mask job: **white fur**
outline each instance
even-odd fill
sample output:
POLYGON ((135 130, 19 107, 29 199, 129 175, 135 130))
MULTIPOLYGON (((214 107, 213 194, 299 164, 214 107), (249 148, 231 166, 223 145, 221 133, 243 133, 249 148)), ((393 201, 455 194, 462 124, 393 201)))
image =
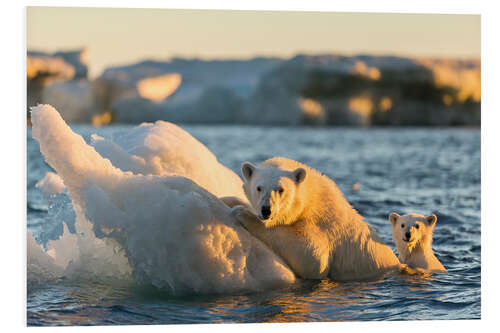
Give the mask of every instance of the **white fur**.
POLYGON ((320 279, 328 276, 337 281, 370 279, 377 278, 388 272, 401 269, 399 261, 391 249, 380 238, 376 233, 351 206, 333 181, 319 172, 298 162, 283 158, 272 158, 262 163, 257 167, 247 162, 242 165, 242 173, 245 180, 244 190, 255 212, 241 206, 235 207, 233 212, 244 227, 251 233, 270 247, 283 258, 299 277, 313 279, 320 279), (269 206, 272 211, 266 220, 262 213, 263 206, 269 206))
POLYGON ((408 214, 401 216, 393 212, 389 217, 393 230, 393 237, 401 263, 415 269, 421 269, 427 272, 446 272, 445 268, 436 257, 432 249, 432 237, 437 218, 434 214, 426 216, 415 214, 408 214), (406 234, 407 233, 411 236, 408 238, 406 234))

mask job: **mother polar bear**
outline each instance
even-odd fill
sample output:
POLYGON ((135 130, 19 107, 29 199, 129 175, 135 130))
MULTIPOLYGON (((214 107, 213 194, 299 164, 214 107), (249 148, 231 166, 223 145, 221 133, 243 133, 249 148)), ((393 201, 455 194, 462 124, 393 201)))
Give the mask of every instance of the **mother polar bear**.
POLYGON ((337 281, 358 280, 377 278, 388 272, 396 272, 403 267, 393 252, 347 201, 335 183, 325 175, 294 160, 277 157, 265 161, 257 167, 247 162, 242 165, 242 174, 245 180, 243 187, 252 207, 245 205, 239 205, 233 208, 233 214, 248 231, 267 245, 276 253, 281 256, 297 275, 306 279, 321 279, 327 276, 337 281))

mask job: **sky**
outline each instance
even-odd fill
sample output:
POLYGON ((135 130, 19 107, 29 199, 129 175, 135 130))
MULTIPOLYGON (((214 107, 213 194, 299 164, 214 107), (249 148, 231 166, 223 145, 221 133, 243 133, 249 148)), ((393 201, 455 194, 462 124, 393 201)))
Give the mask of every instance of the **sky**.
POLYGON ((449 14, 398 14, 319 12, 251 11, 142 9, 44 7, 27 7, 27 49, 50 52, 87 47, 88 53, 90 76, 95 78, 107 67, 134 63, 146 59, 166 60, 175 57, 195 57, 203 59, 245 59, 257 56, 275 56, 289 58, 299 53, 316 54, 323 53, 392 55, 426 57, 480 58, 481 52, 480 35, 481 24, 479 15, 449 14))

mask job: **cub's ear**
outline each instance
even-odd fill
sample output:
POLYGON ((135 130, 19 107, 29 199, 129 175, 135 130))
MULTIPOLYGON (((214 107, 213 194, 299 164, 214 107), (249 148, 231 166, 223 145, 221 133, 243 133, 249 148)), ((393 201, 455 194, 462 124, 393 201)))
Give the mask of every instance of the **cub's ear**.
POLYGON ((426 216, 426 219, 425 217, 428 226, 434 226, 436 224, 437 220, 437 216, 434 214, 430 214, 432 215, 426 216))
POLYGON ((293 171, 293 180, 298 184, 304 181, 304 180, 306 176, 306 170, 303 168, 297 168, 297 169, 293 171))
POLYGON ((253 164, 249 162, 244 162, 246 163, 243 163, 241 168, 242 174, 244 178, 247 182, 250 181, 250 180, 253 175, 256 168, 253 164))
POLYGON ((400 216, 400 215, 395 212, 391 212, 389 216, 389 220, 393 226, 396 224, 400 216))

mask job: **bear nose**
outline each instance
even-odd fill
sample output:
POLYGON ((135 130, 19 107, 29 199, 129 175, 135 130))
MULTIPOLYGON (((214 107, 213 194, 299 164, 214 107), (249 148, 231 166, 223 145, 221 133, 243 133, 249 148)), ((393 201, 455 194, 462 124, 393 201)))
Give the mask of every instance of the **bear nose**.
POLYGON ((262 217, 265 219, 269 218, 270 214, 271 216, 271 211, 270 206, 262 206, 261 211, 262 217))
POLYGON ((411 238, 411 232, 407 231, 405 234, 406 238, 409 239, 411 238))

